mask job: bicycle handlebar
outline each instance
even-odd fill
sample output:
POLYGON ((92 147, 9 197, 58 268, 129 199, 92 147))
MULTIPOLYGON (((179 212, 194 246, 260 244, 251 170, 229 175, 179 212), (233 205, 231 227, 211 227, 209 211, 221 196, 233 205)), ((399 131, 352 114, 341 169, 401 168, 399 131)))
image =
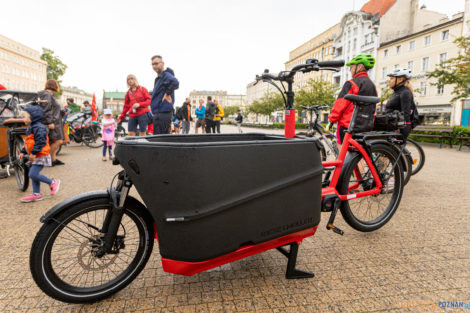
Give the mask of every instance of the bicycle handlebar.
POLYGON ((320 111, 325 109, 329 109, 329 106, 325 106, 327 105, 322 106, 317 105, 315 106, 306 107, 308 106, 302 106, 300 107, 306 110, 316 111, 320 111))
POLYGON ((318 66, 323 67, 329 67, 333 68, 342 67, 344 66, 345 62, 344 60, 333 60, 331 61, 324 61, 318 62, 318 66))

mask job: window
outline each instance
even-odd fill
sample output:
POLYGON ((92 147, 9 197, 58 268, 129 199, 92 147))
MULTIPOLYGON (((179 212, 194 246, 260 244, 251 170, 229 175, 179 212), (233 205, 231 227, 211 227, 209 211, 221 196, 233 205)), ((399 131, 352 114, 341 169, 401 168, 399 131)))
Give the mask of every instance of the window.
POLYGON ((384 52, 384 57, 387 57, 388 55, 388 50, 387 48, 384 52))
POLYGON ((423 97, 424 96, 426 95, 427 87, 427 83, 425 82, 421 82, 420 87, 420 93, 423 97))
POLYGON ((388 73, 387 72, 387 67, 383 67, 382 70, 382 78, 386 78, 388 73))
POLYGON ((440 53, 439 59, 439 63, 441 64, 447 60, 447 53, 442 53, 441 55, 440 53))
POLYGON ((409 50, 414 50, 415 48, 415 41, 411 41, 409 44, 409 50))
POLYGON ((449 30, 446 30, 442 32, 442 41, 448 40, 449 38, 449 30))
POLYGON ((396 47, 396 53, 397 55, 400 54, 401 50, 401 45, 400 45, 396 47))
POLYGON ((353 44, 353 49, 355 52, 356 49, 357 39, 354 39, 353 44))
POLYGON ((440 86, 438 86, 437 89, 437 93, 438 95, 442 95, 444 92, 444 85, 440 86))
POLYGON ((425 37, 424 40, 424 45, 426 46, 431 44, 431 35, 429 35, 425 37))
POLYGON ((424 71, 428 70, 429 61, 429 57, 425 57, 427 58, 423 58, 422 61, 422 70, 424 71))
POLYGON ((408 68, 412 73, 413 71, 413 65, 414 65, 413 61, 409 61, 408 64, 408 68))

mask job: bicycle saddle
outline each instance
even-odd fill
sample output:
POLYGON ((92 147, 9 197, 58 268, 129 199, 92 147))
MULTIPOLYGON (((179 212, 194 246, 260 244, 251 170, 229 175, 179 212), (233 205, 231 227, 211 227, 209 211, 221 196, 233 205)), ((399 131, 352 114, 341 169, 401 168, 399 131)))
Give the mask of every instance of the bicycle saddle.
POLYGON ((381 101, 380 100, 378 97, 370 96, 365 96, 348 94, 344 96, 344 99, 352 101, 358 103, 364 103, 368 104, 372 103, 375 104, 381 101))

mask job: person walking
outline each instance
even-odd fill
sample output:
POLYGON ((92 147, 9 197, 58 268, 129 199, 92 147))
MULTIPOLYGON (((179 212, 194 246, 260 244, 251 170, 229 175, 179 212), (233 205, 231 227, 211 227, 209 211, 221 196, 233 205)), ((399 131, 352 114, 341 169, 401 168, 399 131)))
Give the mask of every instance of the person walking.
POLYGON ((126 80, 129 88, 125 96, 123 111, 118 119, 118 122, 125 119, 126 114, 129 113, 128 130, 128 136, 136 136, 137 126, 139 127, 139 135, 145 137, 149 121, 149 113, 150 111, 148 107, 151 99, 148 91, 144 86, 140 86, 135 75, 129 74, 126 80))
POLYGON ((64 163, 56 158, 56 153, 65 138, 61 111, 61 107, 53 96, 54 92, 59 92, 59 87, 57 81, 52 79, 46 81, 45 90, 43 90, 38 92, 39 104, 43 111, 43 115, 44 117, 43 122, 49 131, 48 137, 50 144, 50 154, 52 161, 52 166, 60 165, 64 165, 64 163))
POLYGON ((206 126, 205 124, 206 133, 210 133, 214 126, 214 118, 216 111, 217 106, 216 105, 213 101, 212 103, 212 97, 210 96, 207 97, 207 102, 205 114, 205 120, 206 126))
POLYGON ((154 134, 169 134, 171 129, 171 122, 174 103, 174 91, 179 88, 179 81, 174 77, 174 73, 172 69, 168 68, 165 69, 165 65, 161 56, 156 55, 151 58, 153 69, 158 75, 155 81, 151 99, 151 109, 153 114, 154 124, 154 134))
POLYGON ((218 100, 214 99, 214 103, 216 104, 216 112, 214 118, 213 129, 213 133, 217 132, 218 133, 220 134, 221 133, 220 129, 221 125, 221 121, 224 116, 224 111, 222 107, 218 102, 218 100))
POLYGON ((191 114, 191 105, 190 98, 186 98, 186 99, 182 106, 182 134, 189 134, 192 119, 191 114))
POLYGON ((243 117, 241 113, 241 110, 238 110, 237 115, 237 117, 235 119, 239 133, 243 133, 242 132, 241 126, 243 121, 243 117))
POLYGON ((28 127, 26 131, 24 146, 20 152, 19 159, 23 160, 24 156, 28 154, 28 161, 31 162, 31 166, 29 170, 29 177, 32 179, 33 193, 20 199, 20 201, 25 203, 43 200, 40 190, 40 183, 43 182, 49 185, 51 195, 56 194, 59 190, 60 184, 60 180, 50 178, 40 174, 44 166, 51 166, 52 164, 50 153, 50 149, 46 126, 42 124, 42 122, 44 115, 42 108, 38 106, 27 106, 21 113, 22 119, 28 127))
POLYGON ((195 133, 198 134, 198 129, 201 128, 204 135, 205 131, 205 113, 206 109, 204 105, 203 106, 204 102, 202 99, 199 99, 199 107, 195 109, 195 114, 197 118, 197 119, 195 127, 195 133))
POLYGON ((115 133, 115 121, 112 115, 112 113, 111 109, 104 109, 104 116, 102 120, 102 127, 103 125, 102 134, 102 141, 104 142, 103 149, 103 156, 102 161, 106 161, 106 155, 107 149, 109 152, 109 159, 112 160, 112 148, 114 143, 115 133))

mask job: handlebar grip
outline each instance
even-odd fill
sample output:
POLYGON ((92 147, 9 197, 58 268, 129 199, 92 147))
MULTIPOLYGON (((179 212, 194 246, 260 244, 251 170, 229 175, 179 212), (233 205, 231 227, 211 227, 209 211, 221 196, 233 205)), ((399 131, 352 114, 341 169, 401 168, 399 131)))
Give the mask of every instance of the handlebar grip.
POLYGON ((318 66, 321 67, 343 67, 345 63, 345 61, 343 60, 333 60, 331 61, 326 61, 318 62, 318 66))

